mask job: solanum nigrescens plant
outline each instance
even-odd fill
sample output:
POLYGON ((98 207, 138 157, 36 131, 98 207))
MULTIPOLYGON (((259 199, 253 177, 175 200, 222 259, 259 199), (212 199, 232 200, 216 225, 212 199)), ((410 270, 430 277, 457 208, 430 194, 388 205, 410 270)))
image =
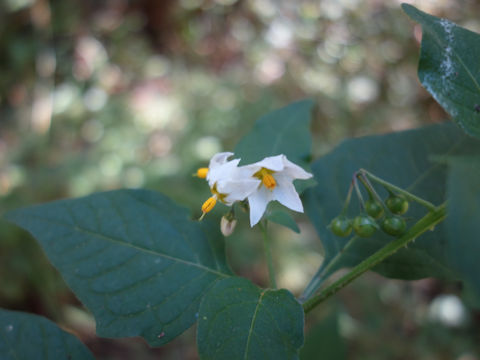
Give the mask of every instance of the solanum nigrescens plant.
MULTIPOLYGON (((325 156, 309 164, 311 141, 309 129, 313 102, 309 100, 296 102, 261 118, 231 153, 220 154, 210 162, 210 168, 197 171, 200 178, 206 177, 213 196, 201 207, 205 214, 219 201, 233 207, 249 207, 251 225, 262 227, 270 273, 271 287, 263 289, 231 272, 224 255, 224 242, 218 226, 207 219, 192 219, 189 211, 162 194, 144 190, 120 190, 95 194, 77 199, 63 200, 13 211, 5 217, 32 233, 73 291, 94 316, 98 335, 108 337, 143 336, 152 347, 165 344, 196 323, 198 351, 201 359, 296 359, 304 340, 304 316, 369 269, 391 278, 416 279, 431 276, 462 281, 473 293, 480 294, 479 262, 480 244, 478 240, 480 204, 480 74, 479 66, 480 36, 448 21, 428 15, 409 5, 403 5, 404 11, 422 26, 423 34, 418 74, 421 82, 458 124, 445 123, 397 133, 346 140, 325 156), (274 270, 270 259, 265 206, 269 200, 278 200, 294 210, 305 211, 318 233, 326 253, 322 265, 297 299, 288 290, 276 288, 274 270), (349 269, 343 276, 325 286, 326 281, 337 269, 349 269), (307 179, 311 171, 315 181, 307 180, 293 188, 291 181, 297 178, 307 179), (303 191, 303 204, 298 202, 297 191, 303 191)), ((28 350, 33 346, 58 348, 57 358, 86 358, 90 356, 80 343, 50 322, 32 315, 1 311, 0 352, 2 358, 28 358, 28 350), (21 327, 29 330, 29 336, 16 330, 21 327)), ((224 219, 222 227, 226 234, 234 230, 235 216, 231 210, 224 219)), ((291 219, 285 213, 274 220, 291 227, 291 219)))

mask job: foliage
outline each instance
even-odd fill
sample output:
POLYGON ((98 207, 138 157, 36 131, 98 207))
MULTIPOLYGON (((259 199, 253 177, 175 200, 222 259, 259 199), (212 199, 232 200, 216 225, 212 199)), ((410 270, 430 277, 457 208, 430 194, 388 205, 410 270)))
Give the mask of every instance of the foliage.
MULTIPOLYGON (((262 228, 270 279, 270 288, 259 287, 231 271, 224 254, 225 242, 214 222, 192 220, 190 212, 173 199, 168 187, 163 189, 169 196, 146 190, 115 190, 18 209, 7 213, 6 218, 32 234, 75 294, 95 318, 98 335, 108 337, 143 337, 152 346, 165 345, 197 322, 197 350, 201 359, 278 359, 298 359, 304 339, 304 316, 368 270, 373 270, 386 277, 410 280, 431 277, 462 281, 474 297, 480 297, 479 269, 475 257, 479 250, 476 238, 478 225, 473 214, 478 211, 480 190, 478 186, 480 142, 466 134, 478 136, 478 122, 471 88, 460 84, 477 84, 478 72, 474 71, 474 58, 465 48, 479 41, 479 35, 405 5, 406 13, 422 24, 424 31, 418 78, 461 127, 451 124, 439 124, 383 135, 369 136, 347 140, 311 164, 316 183, 296 187, 303 192, 306 211, 320 238, 325 252, 324 260, 301 296, 297 298, 286 289, 277 290, 266 223, 271 220, 295 231, 299 229, 286 212, 273 210, 266 214, 262 228), (331 220, 338 219, 368 219, 369 232, 360 231, 358 221, 352 222, 357 235, 342 230, 341 236, 335 236, 329 228, 331 220), (408 225, 402 231, 386 230, 377 224, 392 217, 392 212, 408 225), (376 211, 376 219, 365 214, 364 195, 378 202, 384 211, 376 211), (393 193, 404 201, 399 212, 388 205, 393 193), (324 281, 340 268, 349 268, 344 274, 324 287, 324 281)), ((283 154, 304 167, 310 167, 312 136, 310 128, 314 101, 304 99, 261 117, 235 148, 235 154, 246 164, 268 156, 283 154)), ((66 336, 47 321, 24 314, 14 314, 2 311, 8 322, 24 322, 29 331, 38 332, 38 321, 50 334, 41 337, 37 349, 66 336)), ((338 335, 338 318, 332 315, 318 332, 323 335, 327 323, 332 323, 331 340, 339 350, 323 357, 345 357, 343 344, 338 335)), ((3 352, 21 351, 24 339, 17 336, 12 349, 3 352)), ((307 345, 301 356, 307 357, 314 345, 307 345)))
POLYGON ((0 322, 2 325, 0 328, 0 353, 5 360, 26 360, 30 359, 49 360, 61 359, 82 360, 93 360, 94 358, 90 352, 76 337, 62 330, 54 323, 42 317, 30 314, 0 309, 0 322))

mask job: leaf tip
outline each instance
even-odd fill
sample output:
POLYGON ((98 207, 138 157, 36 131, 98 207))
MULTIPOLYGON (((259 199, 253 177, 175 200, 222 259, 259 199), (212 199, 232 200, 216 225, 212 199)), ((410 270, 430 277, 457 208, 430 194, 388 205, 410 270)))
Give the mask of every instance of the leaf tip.
POLYGON ((414 6, 407 3, 402 3, 401 6, 402 9, 411 19, 416 21, 417 19, 417 17, 420 11, 415 7, 414 6))

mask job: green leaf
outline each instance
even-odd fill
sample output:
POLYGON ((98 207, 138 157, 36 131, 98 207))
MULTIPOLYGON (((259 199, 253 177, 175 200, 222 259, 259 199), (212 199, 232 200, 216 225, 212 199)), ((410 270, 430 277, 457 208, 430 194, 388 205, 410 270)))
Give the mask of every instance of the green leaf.
POLYGON ((199 312, 197 342, 201 359, 218 360, 228 359, 233 360, 262 359, 267 360, 298 359, 298 351, 303 343, 303 336, 304 316, 303 309, 290 292, 283 290, 260 289, 246 279, 240 278, 229 278, 217 282, 205 296, 201 303, 199 312))
POLYGON ((480 299, 480 261, 479 263, 480 245, 479 237, 480 231, 480 223, 478 217, 480 213, 480 159, 471 157, 463 157, 452 159, 450 163, 450 171, 448 179, 448 215, 446 223, 448 237, 447 238, 446 252, 452 264, 469 286, 469 290, 475 293, 476 297, 480 299))
MULTIPOLYGON (((394 239, 378 230, 371 238, 357 238, 347 250, 341 251, 349 239, 337 237, 327 229, 329 222, 340 213, 354 172, 363 168, 383 179, 437 205, 441 204, 445 199, 446 185, 446 158, 457 153, 480 153, 480 142, 463 134, 463 132, 452 124, 448 123, 380 136, 369 136, 345 141, 328 154, 314 163, 312 167, 318 186, 306 190, 304 204, 307 214, 318 232, 325 251, 325 257, 322 267, 306 291, 306 296, 311 294, 329 274, 342 267, 352 267, 394 239)), ((415 279, 432 276, 447 278, 455 276, 448 262, 444 227, 441 223, 436 229, 423 235, 407 248, 399 251, 374 268, 385 276, 404 279, 415 279)), ((426 209, 411 201, 409 210, 404 216, 413 219, 406 224, 411 225, 426 214, 426 209)), ((358 202, 354 194, 348 215, 352 219, 360 212, 358 202)), ((380 186, 373 185, 384 200, 388 193, 380 186)))
POLYGON ((94 359, 93 355, 89 351, 76 337, 62 330, 53 322, 41 316, 19 312, 0 309, 0 358, 4 360, 58 360, 63 359, 76 360, 94 359))
POLYGON ((189 212, 161 194, 143 190, 120 190, 94 194, 83 198, 57 201, 8 213, 7 218, 32 233, 42 245, 49 259, 59 271, 74 292, 95 317, 98 335, 108 337, 143 336, 151 345, 158 346, 171 340, 192 325, 202 296, 214 282, 231 274, 224 259, 223 241, 217 226, 209 229, 207 223, 189 220, 189 212))
POLYGON ((266 219, 275 223, 279 224, 288 228, 297 233, 300 233, 300 230, 297 224, 290 214, 284 211, 280 210, 274 210, 267 213, 266 219))
POLYGON ((421 51, 418 72, 419 79, 422 84, 432 95, 435 99, 453 118, 455 122, 463 128, 465 132, 473 136, 480 137, 480 65, 478 61, 480 54, 480 35, 465 29, 448 20, 435 17, 427 14, 410 5, 403 4, 402 8, 411 18, 421 24, 423 30, 422 34, 421 51))
POLYGON ((301 166, 305 166, 308 159, 311 155, 311 141, 310 125, 314 103, 312 100, 302 100, 272 112, 258 119, 253 128, 249 133, 242 138, 235 148, 234 152, 236 157, 241 159, 241 164, 247 164, 259 161, 266 157, 282 154, 286 155, 289 160, 301 166))

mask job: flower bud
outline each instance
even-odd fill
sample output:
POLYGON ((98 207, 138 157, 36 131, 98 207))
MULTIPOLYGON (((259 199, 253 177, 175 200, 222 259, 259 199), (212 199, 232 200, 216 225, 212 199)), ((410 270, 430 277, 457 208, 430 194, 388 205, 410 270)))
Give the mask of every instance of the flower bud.
POLYGON ((232 234, 234 230, 238 220, 230 218, 226 216, 224 216, 221 218, 221 222, 220 225, 221 231, 224 236, 228 236, 232 234))

